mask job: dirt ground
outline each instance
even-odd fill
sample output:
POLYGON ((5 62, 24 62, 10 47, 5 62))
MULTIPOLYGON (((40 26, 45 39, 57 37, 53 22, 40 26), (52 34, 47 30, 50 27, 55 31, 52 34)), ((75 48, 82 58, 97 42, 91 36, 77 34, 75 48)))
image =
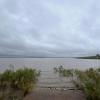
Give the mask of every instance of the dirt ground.
POLYGON ((38 88, 36 89, 27 95, 24 99, 25 100, 86 100, 85 97, 81 91, 77 90, 62 90, 56 89, 42 88, 38 88))

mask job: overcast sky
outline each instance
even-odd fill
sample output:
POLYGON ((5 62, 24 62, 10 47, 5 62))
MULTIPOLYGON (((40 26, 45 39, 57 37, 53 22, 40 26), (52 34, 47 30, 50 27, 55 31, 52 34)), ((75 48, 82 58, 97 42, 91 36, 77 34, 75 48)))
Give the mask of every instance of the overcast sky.
POLYGON ((100 0, 0 0, 0 55, 13 55, 38 56, 42 56, 46 57, 51 56, 63 57, 72 56, 89 55, 93 54, 100 53, 100 0))

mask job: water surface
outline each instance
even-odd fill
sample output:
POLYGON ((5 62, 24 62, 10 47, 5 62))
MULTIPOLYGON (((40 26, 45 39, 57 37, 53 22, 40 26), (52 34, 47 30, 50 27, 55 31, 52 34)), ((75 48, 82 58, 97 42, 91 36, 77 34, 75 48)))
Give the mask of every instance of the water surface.
POLYGON ((41 70, 42 72, 40 77, 39 78, 38 86, 59 86, 57 87, 64 86, 68 86, 69 88, 69 83, 71 87, 72 86, 69 79, 67 77, 67 81, 66 79, 60 79, 58 75, 53 72, 53 68, 55 67, 59 67, 61 64, 64 68, 68 69, 77 68, 83 70, 84 70, 91 67, 96 68, 98 68, 100 65, 100 60, 96 60, 90 59, 92 60, 86 59, 82 59, 66 58, 0 58, 0 70, 1 72, 5 70, 6 69, 10 68, 9 66, 10 64, 14 65, 14 69, 22 68, 26 67, 30 68, 34 68, 38 70, 41 70))
POLYGON ((92 60, 86 59, 82 59, 66 58, 0 58, 0 71, 2 71, 10 67, 8 66, 11 64, 13 64, 15 67, 15 69, 26 67, 39 69, 43 71, 49 71, 53 69, 55 67, 57 67, 61 65, 65 68, 70 68, 68 69, 72 68, 85 69, 86 69, 91 67, 96 68, 100 66, 100 60, 96 60, 90 59, 92 60))

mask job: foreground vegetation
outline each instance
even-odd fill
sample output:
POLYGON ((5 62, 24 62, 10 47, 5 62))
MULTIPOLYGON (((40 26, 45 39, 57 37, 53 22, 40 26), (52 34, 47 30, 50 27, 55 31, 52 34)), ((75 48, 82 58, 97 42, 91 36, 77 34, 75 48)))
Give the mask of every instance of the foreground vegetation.
POLYGON ((40 72, 35 70, 36 69, 23 68, 25 69, 19 69, 15 71, 10 69, 7 70, 0 74, 0 100, 22 100, 23 97, 32 90, 36 83, 38 79, 38 77, 40 74, 40 72))
POLYGON ((74 84, 75 84, 77 88, 82 90, 86 96, 87 100, 100 100, 100 68, 98 69, 93 69, 91 68, 87 70, 83 71, 82 71, 75 69, 76 70, 68 69, 68 70, 63 68, 61 65, 60 67, 56 68, 54 68, 55 73, 58 73, 60 76, 65 77, 75 77, 71 79, 74 79, 72 80, 74 84))

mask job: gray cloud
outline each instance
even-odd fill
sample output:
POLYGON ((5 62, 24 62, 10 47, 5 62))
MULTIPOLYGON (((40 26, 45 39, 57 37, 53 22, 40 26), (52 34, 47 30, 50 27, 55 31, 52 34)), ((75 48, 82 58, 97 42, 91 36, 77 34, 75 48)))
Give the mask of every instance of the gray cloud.
POLYGON ((0 0, 0 55, 17 55, 38 56, 71 56, 88 55, 98 53, 100 52, 99 43, 100 45, 100 5, 100 1, 98 0, 82 0, 84 1, 76 0, 26 0, 0 0))

